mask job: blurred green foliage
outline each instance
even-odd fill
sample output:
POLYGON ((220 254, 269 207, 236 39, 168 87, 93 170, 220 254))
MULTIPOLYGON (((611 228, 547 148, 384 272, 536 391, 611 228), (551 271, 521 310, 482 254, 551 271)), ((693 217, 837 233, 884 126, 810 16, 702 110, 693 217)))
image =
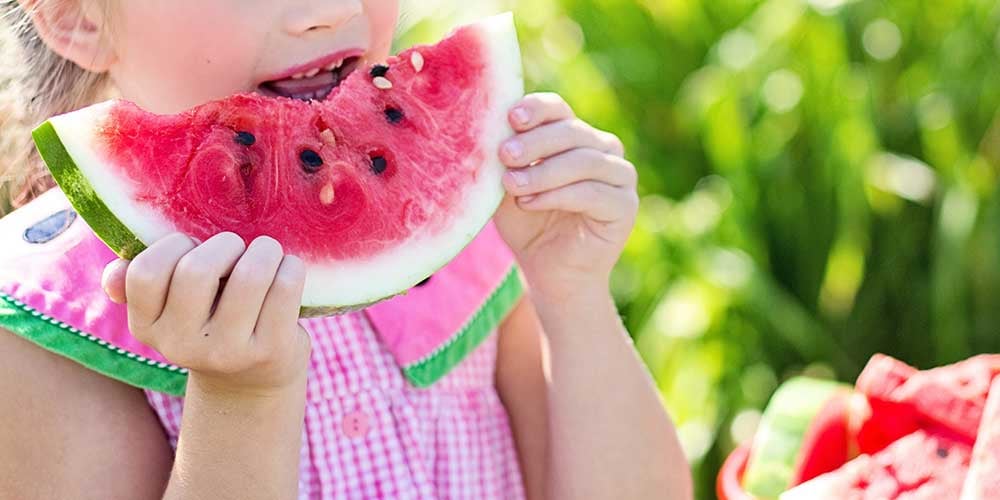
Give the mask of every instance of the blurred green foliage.
POLYGON ((696 474, 699 498, 714 498, 713 478, 727 452, 752 434, 761 409, 779 382, 800 372, 852 381, 871 354, 883 351, 925 368, 1000 348, 1000 197, 996 189, 1000 156, 1000 4, 992 0, 504 0, 461 3, 442 0, 414 2, 407 8, 405 42, 432 39, 453 22, 504 9, 514 10, 520 24, 529 91, 551 90, 562 93, 584 119, 622 135, 641 174, 643 202, 637 228, 614 278, 614 289, 623 313, 676 421, 696 474))

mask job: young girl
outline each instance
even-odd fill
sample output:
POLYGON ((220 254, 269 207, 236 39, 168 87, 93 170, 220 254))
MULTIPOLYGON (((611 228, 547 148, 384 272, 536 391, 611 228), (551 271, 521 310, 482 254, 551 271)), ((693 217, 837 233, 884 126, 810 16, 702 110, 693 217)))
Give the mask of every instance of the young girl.
MULTIPOLYGON (((671 423, 618 317, 609 292, 608 278, 634 223, 637 208, 636 175, 617 138, 581 122, 559 95, 537 94, 525 98, 508 113, 515 134, 497 152, 509 169, 504 181, 509 195, 477 248, 487 247, 490 230, 517 261, 528 292, 479 345, 445 376, 427 388, 417 388, 402 375, 383 339, 393 321, 379 323, 367 312, 300 321, 297 316, 303 282, 303 263, 266 237, 248 243, 226 232, 200 243, 176 233, 153 244, 132 262, 114 260, 67 207, 55 188, 0 221, 0 278, 7 306, 0 308, 0 429, 0 498, 57 499, 525 498, 690 498, 690 478, 671 423), (113 367, 138 360, 187 374, 184 400, 156 391, 154 383, 113 367), (75 348, 76 335, 125 355, 107 363, 91 344, 75 348), (145 346, 163 355, 164 363, 137 355, 145 346), (228 277, 216 306, 212 306, 222 277, 228 277)), ((0 0, 0 17, 17 35, 16 57, 6 52, 0 65, 23 65, 19 107, 35 122, 85 105, 110 92, 156 112, 173 113, 232 93, 259 92, 266 78, 328 54, 359 47, 368 62, 387 58, 398 12, 396 0, 0 0)), ((21 161, 8 176, 31 180, 23 193, 52 185, 35 161, 21 161)), ((450 285, 432 282, 425 294, 444 294, 450 285)), ((268 85, 295 99, 294 85, 268 85)), ((420 311, 395 310, 395 320, 420 311)), ((489 294, 468 284, 467 294, 489 294)))

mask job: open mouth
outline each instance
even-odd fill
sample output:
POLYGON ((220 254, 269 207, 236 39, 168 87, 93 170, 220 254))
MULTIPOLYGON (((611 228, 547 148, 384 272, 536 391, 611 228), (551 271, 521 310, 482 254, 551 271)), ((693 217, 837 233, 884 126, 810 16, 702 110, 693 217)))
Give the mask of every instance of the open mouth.
POLYGON ((269 81, 262 83, 259 88, 263 95, 278 96, 306 101, 326 99, 340 83, 360 65, 361 56, 352 56, 331 63, 321 67, 315 67, 282 79, 269 81))

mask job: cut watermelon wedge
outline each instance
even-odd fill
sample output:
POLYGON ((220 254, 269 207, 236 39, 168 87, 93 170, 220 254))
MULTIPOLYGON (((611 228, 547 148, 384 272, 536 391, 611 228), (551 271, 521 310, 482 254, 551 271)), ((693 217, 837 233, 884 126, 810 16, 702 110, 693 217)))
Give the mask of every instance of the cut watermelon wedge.
POLYGON ((897 441, 882 451, 873 455, 862 455, 835 471, 825 474, 792 489, 780 496, 780 500, 941 500, 958 498, 968 466, 971 451, 967 444, 939 435, 918 431, 897 441))
POLYGON ((892 441, 908 430, 918 427, 928 429, 939 427, 955 434, 970 444, 976 440, 985 403, 992 381, 1000 371, 1000 355, 980 355, 955 364, 919 372, 902 362, 886 356, 877 355, 870 361, 857 381, 857 389, 867 395, 872 405, 874 418, 880 418, 881 422, 874 421, 867 424, 863 441, 866 452, 892 441))
POLYGON ((436 46, 411 48, 381 65, 355 70, 323 103, 242 94, 171 116, 153 115, 127 102, 111 101, 48 120, 33 133, 39 150, 66 196, 99 237, 123 258, 132 258, 157 239, 176 230, 202 240, 224 231, 234 232, 248 242, 264 234, 280 241, 286 253, 299 256, 308 264, 302 314, 319 315, 362 307, 408 290, 453 259, 488 222, 504 195, 501 179, 504 169, 497 159, 499 143, 512 133, 505 114, 523 94, 520 54, 512 16, 507 13, 460 29, 436 46))
POLYGON ((961 500, 986 500, 1000 498, 1000 378, 995 378, 992 384, 986 404, 973 452, 970 468, 962 492, 961 500))

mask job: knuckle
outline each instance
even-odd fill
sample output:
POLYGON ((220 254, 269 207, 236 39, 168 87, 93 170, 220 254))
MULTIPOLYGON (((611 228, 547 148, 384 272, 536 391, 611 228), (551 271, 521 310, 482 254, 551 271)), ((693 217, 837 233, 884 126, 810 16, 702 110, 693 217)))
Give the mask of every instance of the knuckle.
POLYGON ((178 261, 175 269, 175 273, 182 278, 190 280, 196 280, 200 279, 211 272, 211 267, 207 261, 197 253, 188 253, 178 261))
POLYGON ((159 276, 153 267, 153 263, 144 258, 143 260, 135 259, 129 266, 126 272, 126 288, 134 292, 148 289, 159 280, 159 276))
POLYGON ((298 290, 302 283, 304 278, 304 274, 297 271, 287 270, 287 271, 276 274, 273 281, 272 288, 282 295, 289 295, 293 294, 298 290))

